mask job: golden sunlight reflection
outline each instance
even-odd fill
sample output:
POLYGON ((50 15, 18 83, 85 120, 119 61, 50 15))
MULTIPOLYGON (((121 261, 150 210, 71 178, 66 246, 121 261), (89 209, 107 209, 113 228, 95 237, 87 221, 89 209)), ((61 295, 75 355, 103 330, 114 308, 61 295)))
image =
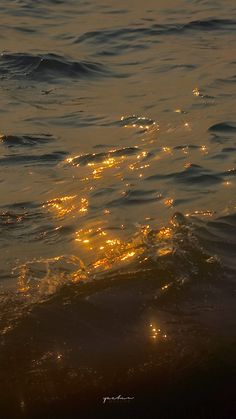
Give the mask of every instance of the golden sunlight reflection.
POLYGON ((165 341, 167 338, 167 334, 161 330, 162 329, 153 322, 149 324, 150 336, 151 340, 158 341, 158 342, 165 341))
POLYGON ((92 251, 91 253, 92 257, 96 251, 97 259, 93 261, 91 267, 97 270, 99 268, 105 269, 109 269, 112 265, 121 263, 122 262, 128 261, 135 257, 143 251, 137 250, 134 243, 127 243, 122 241, 121 238, 112 236, 110 232, 106 231, 104 228, 100 227, 99 228, 81 229, 76 232, 76 236, 75 240, 79 245, 84 246, 87 251, 92 251))
POLYGON ((178 108, 174 110, 175 113, 184 114, 188 113, 187 112, 179 108, 178 108))
POLYGON ((227 187, 232 185, 232 182, 230 181, 225 181, 224 180, 223 185, 227 187))
POLYGON ((167 290, 168 289, 171 287, 172 283, 168 283, 164 285, 163 285, 161 289, 163 291, 167 290))
MULTIPOLYGON (((122 149, 113 149, 107 152, 102 161, 95 153, 91 157, 93 160, 84 165, 91 169, 90 174, 80 180, 84 181, 95 180, 100 179, 104 176, 104 172, 110 169, 116 169, 114 170, 120 169, 122 165, 126 162, 130 155, 126 153, 126 148, 122 149), (96 161, 96 157, 98 158, 96 161)), ((82 154, 81 156, 77 156, 66 159, 66 162, 78 168, 81 164, 80 158, 84 158, 82 154)), ((143 151, 143 152, 139 153, 137 157, 138 160, 141 160, 147 156, 147 152, 143 151)), ((138 151, 138 147, 134 145, 133 149, 138 151)), ((131 157, 136 158, 135 155, 131 157)))
POLYGON ((168 227, 163 227, 163 229, 162 227, 158 233, 158 238, 161 239, 168 239, 172 237, 173 233, 172 229, 168 227))
POLYGON ((86 213, 88 210, 88 206, 89 204, 87 198, 83 197, 80 199, 76 199, 78 195, 71 195, 73 196, 68 196, 58 197, 48 201, 47 202, 43 204, 43 208, 47 208, 52 211, 54 212, 55 216, 59 218, 67 215, 73 212, 78 213, 86 213))
MULTIPOLYGON (((139 178, 143 178, 143 170, 144 170, 150 167, 150 162, 146 162, 149 157, 148 150, 142 150, 137 146, 132 146, 132 148, 124 148, 112 149, 105 153, 94 153, 90 155, 80 155, 66 159, 66 163, 68 163, 75 167, 83 166, 83 171, 87 170, 86 176, 80 178, 80 181, 85 182, 104 179, 111 175, 116 177, 123 181, 126 167, 127 169, 139 172, 135 175, 139 178)), ((89 187, 95 189, 95 184, 89 187)))
POLYGON ((26 297, 39 297, 45 295, 52 295, 60 287, 65 284, 72 283, 87 279, 88 272, 82 260, 75 256, 59 256, 54 258, 42 259, 34 259, 14 268, 13 270, 13 274, 17 274, 17 286, 18 292, 22 294, 26 297))
POLYGON ((159 130, 159 125, 154 121, 147 117, 143 116, 132 115, 130 116, 122 116, 120 119, 123 124, 124 127, 127 128, 138 128, 147 131, 152 128, 154 128, 157 130, 159 130))
POLYGON ((167 207, 172 207, 174 202, 175 201, 171 198, 168 198, 164 200, 164 205, 167 207))
POLYGON ((121 257, 122 262, 123 261, 131 258, 135 256, 136 252, 134 251, 132 251, 125 254, 125 255, 121 257))
POLYGON ((161 257, 171 254, 173 250, 172 247, 162 247, 164 248, 157 249, 157 255, 161 257))
POLYGON ((185 122, 184 125, 184 126, 187 131, 191 131, 192 130, 191 126, 189 122, 185 122))
MULTIPOLYGON (((81 228, 75 233, 76 252, 79 256, 69 256, 65 255, 48 259, 36 259, 28 262, 14 269, 18 279, 18 291, 26 297, 31 297, 36 293, 39 297, 43 295, 50 295, 56 291, 58 287, 70 283, 87 280, 104 271, 118 268, 134 261, 136 268, 142 264, 147 262, 150 258, 156 260, 156 257, 165 257, 173 252, 173 244, 174 228, 170 226, 163 227, 157 230, 153 230, 149 224, 136 226, 138 227, 137 232, 129 242, 121 238, 124 227, 117 231, 108 228, 107 220, 101 220, 96 226, 92 225, 87 228, 81 228)), ((165 284, 161 289, 162 291, 167 290, 170 284, 165 284)), ((87 201, 83 201, 83 205, 87 206, 87 201)), ((64 199, 62 202, 70 201, 70 199, 64 199)), ((57 209, 61 213, 61 208, 57 209)))
POLYGON ((208 154, 208 150, 206 145, 202 145, 200 148, 200 151, 204 154, 208 154))
POLYGON ((99 179, 102 177, 103 173, 104 170, 112 168, 119 168, 119 163, 121 163, 125 158, 125 156, 122 156, 118 158, 108 158, 100 163, 87 164, 89 165, 87 166, 95 166, 95 167, 92 172, 92 175, 93 179, 99 179))
POLYGON ((190 167, 191 167, 191 163, 190 162, 186 162, 184 165, 185 170, 186 169, 190 167))
POLYGON ((207 210, 196 210, 191 213, 186 213, 185 215, 186 217, 195 216, 207 216, 212 217, 215 213, 215 211, 207 210))
POLYGON ((172 151, 173 150, 169 147, 164 147, 166 146, 162 147, 163 152, 167 153, 171 153, 172 151))
MULTIPOLYGON (((137 162, 136 162, 129 164, 128 168, 132 171, 139 171, 150 167, 150 164, 148 163, 142 163, 142 161, 146 158, 148 154, 147 151, 144 151, 142 152, 136 156, 137 162)), ((144 177, 143 176, 143 173, 139 173, 136 175, 140 178, 144 177)))
POLYGON ((81 205, 79 211, 80 213, 84 213, 88 211, 88 200, 85 198, 81 198, 81 205))
POLYGON ((196 87, 195 87, 192 92, 194 96, 199 97, 200 96, 200 92, 198 88, 196 87))

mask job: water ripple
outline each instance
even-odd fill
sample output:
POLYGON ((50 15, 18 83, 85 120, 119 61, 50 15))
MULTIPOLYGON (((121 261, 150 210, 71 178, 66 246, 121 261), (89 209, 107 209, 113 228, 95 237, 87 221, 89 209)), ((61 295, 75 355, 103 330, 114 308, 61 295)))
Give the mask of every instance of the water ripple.
POLYGON ((201 20, 191 21, 187 23, 161 24, 155 23, 148 27, 140 26, 142 27, 129 27, 131 28, 124 27, 120 28, 94 31, 87 32, 77 37, 74 42, 76 43, 89 42, 95 42, 99 44, 107 43, 108 45, 118 41, 133 41, 137 42, 137 40, 146 36, 150 36, 155 38, 162 35, 176 35, 185 33, 191 31, 204 31, 235 30, 236 25, 236 21, 232 19, 207 19, 205 20, 201 20))
POLYGON ((236 123, 232 122, 223 122, 215 124, 209 128, 210 133, 211 132, 222 133, 236 133, 236 123))
POLYGON ((4 135, 0 136, 0 140, 5 146, 10 147, 29 147, 41 145, 44 145, 54 140, 53 136, 49 134, 38 134, 40 135, 34 134, 23 134, 21 135, 4 135))
POLYGON ((55 81, 55 79, 66 78, 79 78, 96 77, 108 75, 109 73, 108 69, 101 64, 96 62, 82 61, 74 61, 62 56, 52 53, 35 55, 27 53, 2 53, 0 57, 0 75, 1 79, 10 78, 22 79, 27 78, 32 80, 45 81, 55 81))
POLYGON ((65 151, 56 151, 51 153, 39 155, 23 155, 25 154, 19 155, 7 155, 3 157, 0 158, 0 165, 8 166, 9 165, 16 165, 47 164, 56 164, 64 159, 67 154, 69 154, 65 151))
POLYGON ((222 179, 220 175, 213 173, 208 169, 205 169, 200 166, 192 164, 188 167, 183 170, 183 171, 164 174, 160 173, 161 174, 152 175, 145 180, 154 180, 169 179, 175 182, 185 184, 191 187, 194 184, 199 184, 203 186, 216 184, 222 182, 222 179))
POLYGON ((138 147, 124 147, 124 148, 112 150, 108 152, 100 153, 96 153, 81 155, 73 157, 67 159, 67 163, 74 165, 72 166, 89 165, 93 163, 99 163, 105 161, 109 162, 109 159, 137 154, 139 150, 138 147))

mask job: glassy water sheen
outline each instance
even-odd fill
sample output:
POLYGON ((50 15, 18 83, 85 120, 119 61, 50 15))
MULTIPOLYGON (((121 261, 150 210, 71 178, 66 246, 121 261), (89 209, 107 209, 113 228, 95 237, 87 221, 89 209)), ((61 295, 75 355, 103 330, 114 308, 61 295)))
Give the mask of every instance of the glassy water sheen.
POLYGON ((235 377, 236 309, 235 305, 236 237, 236 117, 235 112, 236 50, 236 0, 121 0, 117 2, 105 0, 41 0, 1 0, 0 9, 1 40, 0 45, 0 150, 0 227, 1 231, 0 300, 1 368, 0 383, 2 417, 79 417, 113 416, 117 411, 127 417, 154 408, 154 417, 235 418, 235 377), (103 396, 134 396, 134 401, 103 403, 103 396))

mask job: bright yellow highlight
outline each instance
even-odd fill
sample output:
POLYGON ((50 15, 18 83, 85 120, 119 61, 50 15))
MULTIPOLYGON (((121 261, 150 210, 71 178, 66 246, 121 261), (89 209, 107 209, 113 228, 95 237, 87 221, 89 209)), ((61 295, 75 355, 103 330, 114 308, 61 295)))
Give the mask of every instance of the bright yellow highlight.
POLYGON ((82 197, 79 202, 76 195, 72 195, 74 196, 70 196, 58 197, 48 201, 43 205, 43 208, 47 208, 51 210, 55 213, 58 218, 63 217, 73 212, 84 213, 88 212, 88 206, 89 204, 87 198, 82 197))
POLYGON ((150 336, 152 340, 160 342, 167 339, 167 334, 162 332, 160 328, 154 327, 153 328, 153 323, 152 323, 148 326, 152 329, 151 330, 150 336))
POLYGON ((196 88, 198 87, 194 88, 192 92, 193 92, 193 95, 198 97, 199 95, 200 97, 200 92, 198 88, 196 88))

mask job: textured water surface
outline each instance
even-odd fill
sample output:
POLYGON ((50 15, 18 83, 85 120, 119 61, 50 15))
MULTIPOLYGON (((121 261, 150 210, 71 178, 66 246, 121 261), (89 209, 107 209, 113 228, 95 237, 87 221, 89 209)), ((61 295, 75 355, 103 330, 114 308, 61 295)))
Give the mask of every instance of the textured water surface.
POLYGON ((234 0, 136 0, 105 1, 55 0, 2 0, 0 5, 1 27, 0 56, 0 232, 0 259, 1 409, 6 417, 34 417, 46 413, 50 417, 73 417, 80 412, 85 417, 101 414, 111 417, 119 407, 119 413, 130 415, 157 403, 155 417, 235 418, 235 333, 236 175, 236 118, 235 109, 236 53, 236 5, 234 0), (134 396, 134 402, 103 405, 103 396, 134 396))

